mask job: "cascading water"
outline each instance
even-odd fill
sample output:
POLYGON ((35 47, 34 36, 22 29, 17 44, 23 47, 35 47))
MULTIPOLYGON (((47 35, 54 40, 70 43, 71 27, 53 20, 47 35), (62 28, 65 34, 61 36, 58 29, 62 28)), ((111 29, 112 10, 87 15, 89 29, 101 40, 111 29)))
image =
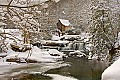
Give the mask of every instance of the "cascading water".
POLYGON ((86 49, 85 43, 81 42, 70 42, 67 46, 62 49, 65 50, 78 50, 82 51, 86 49))
POLYGON ((70 57, 76 57, 74 58, 81 57, 87 57, 88 53, 88 50, 86 48, 86 43, 84 42, 77 42, 73 41, 75 42, 70 42, 67 46, 62 49, 62 51, 70 57))

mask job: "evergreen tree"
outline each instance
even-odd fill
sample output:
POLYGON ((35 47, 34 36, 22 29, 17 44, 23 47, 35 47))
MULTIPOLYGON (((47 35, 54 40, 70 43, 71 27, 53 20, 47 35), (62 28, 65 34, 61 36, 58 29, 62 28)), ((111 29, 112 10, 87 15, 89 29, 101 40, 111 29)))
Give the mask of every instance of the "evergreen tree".
POLYGON ((92 9, 92 24, 90 28, 90 31, 92 35, 91 41, 92 43, 92 51, 93 55, 96 54, 97 54, 99 60, 100 59, 107 59, 109 55, 109 60, 111 61, 113 56, 114 56, 116 52, 115 53, 116 49, 115 46, 117 34, 115 27, 113 26, 111 20, 112 22, 111 18, 110 20, 111 10, 105 2, 103 3, 99 3, 96 7, 95 5, 92 9))

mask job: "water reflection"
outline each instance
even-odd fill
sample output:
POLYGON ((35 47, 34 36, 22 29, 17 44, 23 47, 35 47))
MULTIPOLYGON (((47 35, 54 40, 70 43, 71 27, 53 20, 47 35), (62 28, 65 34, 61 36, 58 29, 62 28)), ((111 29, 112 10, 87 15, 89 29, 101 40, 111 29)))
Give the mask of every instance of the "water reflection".
POLYGON ((46 73, 53 74, 58 74, 67 76, 71 76, 78 79, 79 80, 100 80, 101 73, 102 73, 106 66, 105 65, 103 62, 101 62, 94 60, 91 61, 90 59, 90 61, 86 59, 81 59, 83 58, 79 59, 70 58, 64 61, 66 62, 70 62, 71 64, 71 66, 67 67, 60 67, 62 68, 47 71, 46 73))
MULTIPOLYGON (((106 67, 106 64, 103 62, 102 62, 95 60, 89 60, 81 58, 78 59, 74 58, 70 58, 66 59, 63 63, 55 64, 50 63, 42 65, 43 66, 39 65, 39 66, 28 69, 29 72, 27 73, 22 73, 16 76, 12 76, 9 80, 12 80, 10 79, 15 80, 59 80, 57 79, 64 80, 69 80, 67 79, 72 80, 100 80, 101 78, 100 79, 101 74, 106 67), (71 65, 63 66, 61 65, 66 63, 68 63, 71 65), (39 72, 35 74, 33 73, 32 72, 32 71, 37 72, 39 72), (42 74, 39 73, 43 72, 42 73, 42 74)), ((20 71, 18 68, 17 70, 19 70, 18 72, 20 71)))

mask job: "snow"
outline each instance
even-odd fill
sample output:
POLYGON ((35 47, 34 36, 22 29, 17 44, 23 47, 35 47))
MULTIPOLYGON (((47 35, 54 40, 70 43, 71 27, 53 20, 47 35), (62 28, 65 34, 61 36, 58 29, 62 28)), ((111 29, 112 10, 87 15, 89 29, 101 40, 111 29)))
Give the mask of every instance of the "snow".
POLYGON ((92 55, 92 53, 90 51, 88 58, 90 60, 97 60, 98 59, 98 55, 96 54, 92 55))
POLYGON ((13 69, 16 68, 24 67, 28 65, 26 64, 27 65, 20 64, 13 62, 1 62, 0 60, 0 75, 1 73, 0 77, 5 76, 1 74, 5 74, 3 73, 8 72, 13 69))
POLYGON ((51 0, 53 1, 57 2, 56 3, 60 1, 61 0, 51 0))
MULTIPOLYGON (((38 4, 38 2, 41 3, 48 1, 49 0, 30 0, 32 4, 38 4)), ((8 0, 3 0, 5 1, 1 0, 0 0, 0 4, 4 5, 8 5, 9 4, 8 0)), ((18 5, 17 0, 14 0, 11 5, 18 6, 24 6, 21 4, 18 5), (17 4, 16 5, 16 3, 17 3, 17 4)), ((19 0, 19 3, 21 1, 22 2, 26 2, 28 0, 19 0)))
POLYGON ((70 24, 69 20, 61 19, 59 19, 62 24, 66 26, 70 26, 70 24))
POLYGON ((79 35, 64 35, 59 38, 62 38, 68 39, 73 38, 79 38, 81 36, 79 35))
POLYGON ((60 36, 54 35, 52 36, 52 40, 56 41, 62 39, 62 38, 66 39, 75 38, 80 38, 80 35, 66 35, 65 33, 65 35, 58 37, 60 36))
POLYGON ((7 53, 0 53, 0 57, 7 56, 9 54, 7 53))
POLYGON ((120 58, 116 61, 110 66, 106 69, 105 70, 102 74, 102 79, 100 80, 120 80, 120 58))
POLYGON ((3 0, 5 1, 1 0, 0 0, 0 4, 8 5, 6 4, 8 4, 8 0, 3 0))
POLYGON ((40 24, 37 22, 35 21, 37 20, 31 19, 29 21, 31 24, 39 26, 40 24))
POLYGON ((24 18, 32 18, 33 16, 34 15, 28 14, 24 14, 24 18))
MULTIPOLYGON (((19 6, 20 7, 27 6, 27 0, 18 0, 20 1, 16 0, 13 0, 12 4, 11 2, 11 6, 19 6), (26 4, 21 3, 23 4, 17 3, 19 2, 24 2, 26 4)), ((43 3, 47 1, 50 1, 48 0, 30 0, 29 6, 30 5, 38 4, 39 2, 39 4, 43 3)), ((1 0, 0 0, 0 4, 3 5, 8 5, 9 4, 8 0, 3 0, 5 1, 1 0)), ((56 2, 56 3, 60 1, 61 0, 51 0, 55 2, 56 2)))
MULTIPOLYGON (((1 7, 0 9, 0 13, 3 13, 3 11, 1 7)), ((0 17, 0 19, 1 19, 1 18, 0 17)))
POLYGON ((49 76, 53 78, 52 80, 78 80, 78 79, 68 76, 70 77, 68 77, 56 74, 47 74, 47 76, 49 76))
POLYGON ((3 26, 8 25, 2 22, 0 22, 0 26, 3 26))
POLYGON ((19 40, 21 40, 22 41, 23 40, 23 37, 22 37, 22 31, 18 29, 4 29, 5 30, 5 33, 8 33, 11 34, 11 35, 6 34, 6 37, 10 37, 6 39, 6 42, 10 44, 10 43, 13 43, 13 41, 9 39, 9 38, 12 38, 19 42, 18 43, 20 43, 20 41, 19 40), (14 37, 16 37, 16 38, 14 38, 14 37), (15 36, 13 37, 13 36, 15 36), (18 39, 19 39, 19 40, 18 39))
POLYGON ((9 50, 9 54, 5 57, 5 59, 18 58, 22 61, 26 60, 24 59, 34 60, 38 62, 56 62, 56 60, 62 59, 62 53, 56 50, 48 50, 50 51, 45 50, 47 51, 39 49, 38 47, 34 46, 31 51, 23 52, 15 52, 11 50, 9 50), (59 54, 61 56, 51 56, 50 53, 53 54, 51 53, 55 54, 59 54))
POLYGON ((120 46, 120 31, 118 34, 118 42, 120 46))
POLYGON ((78 56, 80 58, 81 57, 85 57, 86 55, 86 54, 78 50, 77 50, 73 52, 70 52, 69 55, 71 55, 75 54, 77 58, 78 56))
POLYGON ((63 53, 58 51, 59 50, 53 49, 49 49, 48 53, 52 54, 56 55, 54 54, 59 54, 60 56, 64 56, 64 54, 63 53))
POLYGON ((85 42, 89 41, 89 38, 91 38, 90 33, 87 33, 83 32, 82 34, 81 32, 80 38, 85 40, 83 41, 85 42))
POLYGON ((17 21, 17 22, 21 20, 16 16, 13 16, 12 21, 17 21))
POLYGON ((55 43, 62 44, 66 44, 70 42, 68 41, 60 41, 62 40, 57 41, 47 40, 41 40, 42 45, 43 44, 50 43, 55 43))
POLYGON ((0 19, 5 20, 3 19, 7 19, 5 17, 1 16, 0 15, 0 19))
POLYGON ((118 34, 117 40, 115 44, 115 48, 118 48, 116 47, 120 46, 120 31, 118 34))
POLYGON ((42 7, 44 8, 48 8, 48 4, 42 3, 42 7))
POLYGON ((60 40, 60 37, 55 35, 52 35, 52 40, 56 41, 54 40, 60 40))

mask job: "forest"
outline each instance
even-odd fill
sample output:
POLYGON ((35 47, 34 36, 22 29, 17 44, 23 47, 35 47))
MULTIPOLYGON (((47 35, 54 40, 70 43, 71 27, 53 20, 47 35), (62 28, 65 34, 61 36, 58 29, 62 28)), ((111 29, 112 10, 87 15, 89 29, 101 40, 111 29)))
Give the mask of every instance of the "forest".
POLYGON ((120 67, 120 58, 119 60, 120 52, 120 0, 4 0, 0 0, 0 71, 0 80, 62 80, 60 79, 67 80, 119 80, 120 72, 119 65, 120 67))

